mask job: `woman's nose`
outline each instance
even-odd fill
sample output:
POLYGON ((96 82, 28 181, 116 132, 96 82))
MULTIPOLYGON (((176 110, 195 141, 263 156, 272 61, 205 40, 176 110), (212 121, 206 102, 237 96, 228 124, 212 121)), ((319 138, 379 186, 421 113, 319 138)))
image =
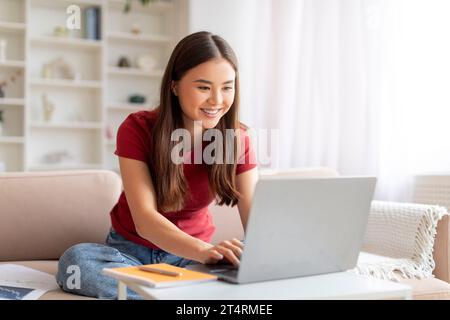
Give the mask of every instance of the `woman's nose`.
POLYGON ((212 91, 212 93, 209 99, 209 102, 213 105, 221 105, 223 102, 223 97, 220 91, 212 91))

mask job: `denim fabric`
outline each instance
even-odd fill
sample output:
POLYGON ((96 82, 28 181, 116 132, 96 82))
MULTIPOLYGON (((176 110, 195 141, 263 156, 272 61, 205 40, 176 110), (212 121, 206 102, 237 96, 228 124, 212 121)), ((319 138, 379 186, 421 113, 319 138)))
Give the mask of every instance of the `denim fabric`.
MULTIPOLYGON (((111 228, 106 240, 106 245, 91 243, 83 243, 75 245, 66 250, 59 260, 58 269, 56 276, 56 280, 61 289, 70 293, 104 299, 117 299, 117 280, 102 274, 102 268, 110 268, 134 266, 145 264, 161 263, 165 263, 181 267, 197 262, 173 255, 162 250, 156 250, 132 242, 124 238, 111 228), (79 269, 79 283, 75 279, 76 275, 74 269, 79 269)), ((139 295, 129 288, 127 293, 128 299, 142 299, 139 295)))

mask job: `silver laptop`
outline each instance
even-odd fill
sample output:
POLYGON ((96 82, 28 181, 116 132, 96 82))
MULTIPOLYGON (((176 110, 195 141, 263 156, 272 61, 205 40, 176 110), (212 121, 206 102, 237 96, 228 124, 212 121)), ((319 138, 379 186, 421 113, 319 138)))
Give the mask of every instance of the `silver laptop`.
POLYGON ((248 283, 345 271, 355 267, 362 245, 376 182, 376 177, 293 178, 270 176, 261 177, 257 184, 247 228, 243 253, 238 270, 230 264, 190 265, 186 268, 218 275, 219 279, 234 283, 248 283))

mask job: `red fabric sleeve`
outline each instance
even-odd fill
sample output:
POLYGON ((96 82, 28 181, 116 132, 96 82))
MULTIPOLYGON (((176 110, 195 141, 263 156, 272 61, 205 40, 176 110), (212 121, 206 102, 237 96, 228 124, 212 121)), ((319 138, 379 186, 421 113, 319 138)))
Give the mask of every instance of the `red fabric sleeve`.
POLYGON ((123 122, 120 126, 117 133, 115 154, 121 157, 129 158, 146 162, 148 154, 150 130, 147 126, 145 119, 137 114, 130 114, 123 122))
POLYGON ((241 153, 238 159, 238 163, 236 167, 236 175, 243 173, 257 167, 257 162, 256 157, 250 137, 245 130, 241 129, 242 138, 243 144, 241 141, 241 153))

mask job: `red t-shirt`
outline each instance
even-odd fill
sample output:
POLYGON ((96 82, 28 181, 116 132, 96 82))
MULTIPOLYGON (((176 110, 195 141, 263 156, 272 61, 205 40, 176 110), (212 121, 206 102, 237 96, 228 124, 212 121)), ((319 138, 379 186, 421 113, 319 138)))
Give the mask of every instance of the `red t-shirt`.
MULTIPOLYGON (((190 235, 209 243, 215 228, 208 207, 215 198, 209 194, 209 184, 206 164, 194 164, 193 160, 191 164, 183 164, 183 170, 190 194, 186 201, 183 209, 176 212, 159 212, 180 229, 190 235)), ((157 111, 139 111, 129 115, 119 127, 117 135, 117 145, 115 154, 121 157, 129 158, 145 162, 150 168, 151 158, 151 132, 158 114, 157 111)), ((153 249, 160 249, 155 245, 137 234, 124 191, 122 192, 118 201, 110 213, 113 228, 126 239, 153 249)), ((240 156, 236 169, 237 175, 256 167, 255 155, 250 142, 249 136, 241 128, 241 133, 245 139, 245 151, 240 156)))

